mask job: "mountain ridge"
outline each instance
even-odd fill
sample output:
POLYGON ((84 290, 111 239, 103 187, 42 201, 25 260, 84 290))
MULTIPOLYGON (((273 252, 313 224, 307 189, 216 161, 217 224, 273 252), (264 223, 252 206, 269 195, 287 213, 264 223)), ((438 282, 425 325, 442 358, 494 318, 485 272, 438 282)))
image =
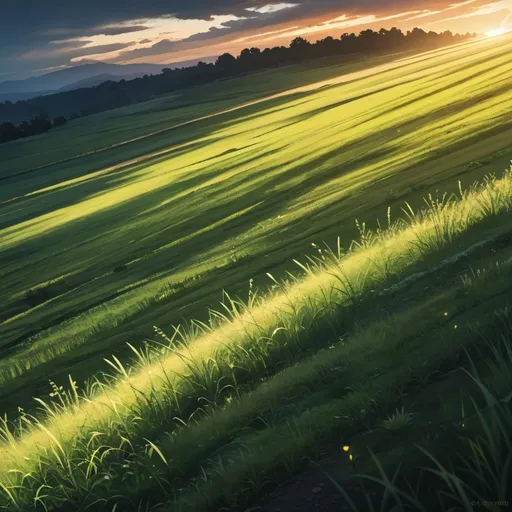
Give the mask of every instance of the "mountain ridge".
POLYGON ((92 87, 108 80, 119 81, 124 79, 129 80, 141 77, 147 74, 160 74, 165 67, 180 67, 196 64, 199 60, 210 61, 216 57, 204 57, 206 58, 165 64, 113 64, 102 62, 94 62, 55 71, 42 75, 21 80, 8 80, 0 82, 0 101, 15 101, 24 100, 39 96, 72 90, 85 87, 92 87))
POLYGON ((0 82, 0 94, 15 93, 35 93, 46 90, 57 90, 78 81, 86 79, 96 75, 108 73, 116 76, 140 73, 144 74, 148 73, 160 73, 163 66, 152 64, 135 64, 123 65, 98 62, 96 63, 90 63, 63 69, 42 75, 21 80, 9 80, 0 82))

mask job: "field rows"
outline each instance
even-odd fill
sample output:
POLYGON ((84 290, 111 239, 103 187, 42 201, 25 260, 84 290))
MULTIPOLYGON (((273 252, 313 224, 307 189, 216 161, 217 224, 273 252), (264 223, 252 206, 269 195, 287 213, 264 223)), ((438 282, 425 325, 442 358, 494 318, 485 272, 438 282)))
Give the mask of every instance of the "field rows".
POLYGON ((54 188, 3 206, 2 220, 10 222, 2 231, 2 286, 8 291, 2 325, 4 347, 18 344, 43 328, 37 342, 50 347, 94 343, 95 348, 104 338, 96 333, 120 325, 129 342, 151 335, 151 325, 177 322, 181 316, 197 315, 221 296, 218 285, 200 292, 205 299, 173 314, 168 305, 176 302, 175 294, 164 292, 180 282, 249 259, 248 273, 232 272, 229 289, 239 294, 251 277, 259 278, 267 267, 279 273, 295 255, 308 251, 311 242, 334 239, 339 235, 349 241, 355 234, 353 219, 373 220, 390 205, 397 214, 405 196, 415 205, 428 189, 453 187, 453 178, 459 174, 467 184, 505 161, 511 127, 505 114, 512 100, 508 86, 511 69, 508 46, 483 48, 477 53, 471 45, 396 62, 390 69, 350 82, 310 92, 296 99, 286 97, 274 106, 259 105, 244 118, 221 118, 213 130, 158 160, 77 181, 64 179, 54 188), (28 290, 47 289, 49 300, 28 310, 25 297, 28 290), (124 273, 113 272, 118 266, 127 266, 124 273), (477 163, 485 156, 489 163, 477 163), (453 52, 460 54, 454 64, 453 52))
MULTIPOLYGON (((317 82, 293 91, 307 82, 300 67, 284 95, 282 82, 295 68, 241 78, 229 98, 220 83, 204 88, 205 103, 194 104, 201 90, 82 120, 60 139, 58 130, 27 144, 6 144, 11 175, 0 193, 0 283, 4 292, 0 309, 0 413, 0 474, 0 510, 137 510, 208 511, 222 506, 245 510, 268 483, 300 470, 303 457, 317 457, 320 447, 347 443, 365 427, 372 434, 416 381, 428 396, 432 374, 448 376, 478 352, 478 368, 486 368, 485 383, 499 402, 509 404, 512 333, 510 318, 512 173, 511 163, 512 37, 505 36, 498 41, 478 41, 420 55, 371 62, 378 66, 366 70, 358 63, 311 71, 317 82), (83 134, 84 152, 164 129, 138 141, 31 172, 38 150, 42 164, 77 156, 69 142, 83 134), (211 114, 221 105, 226 112, 171 130, 173 124, 211 114)), ((447 423, 455 422, 459 387, 447 394, 447 423)))

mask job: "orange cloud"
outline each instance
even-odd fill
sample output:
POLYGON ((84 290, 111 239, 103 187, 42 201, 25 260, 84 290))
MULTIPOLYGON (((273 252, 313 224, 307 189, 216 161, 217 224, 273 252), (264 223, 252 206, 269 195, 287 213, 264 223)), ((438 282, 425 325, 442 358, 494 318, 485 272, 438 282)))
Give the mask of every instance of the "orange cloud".
POLYGON ((454 20, 458 20, 470 18, 480 16, 487 16, 510 8, 506 1, 500 1, 487 4, 479 7, 475 10, 467 13, 463 13, 459 15, 444 19, 435 21, 429 24, 435 24, 454 20))
POLYGON ((467 5, 473 4, 479 0, 468 0, 463 2, 450 5, 450 6, 444 9, 431 11, 430 10, 426 10, 419 14, 406 19, 403 21, 408 21, 422 18, 432 16, 446 12, 452 10, 458 9, 467 5))

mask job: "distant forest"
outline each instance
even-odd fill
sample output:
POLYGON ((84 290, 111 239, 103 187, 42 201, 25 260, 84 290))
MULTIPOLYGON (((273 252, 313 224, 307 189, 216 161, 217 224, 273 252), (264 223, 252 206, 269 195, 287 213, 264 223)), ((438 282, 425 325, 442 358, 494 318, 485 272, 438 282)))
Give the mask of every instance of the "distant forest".
POLYGON ((0 124, 0 143, 8 142, 14 140, 44 133, 52 129, 52 128, 62 126, 67 123, 67 119, 63 116, 58 116, 52 122, 46 114, 44 114, 30 119, 30 121, 24 121, 17 126, 10 122, 4 122, 0 124))
MULTIPOLYGON (((453 34, 449 31, 441 33, 429 32, 416 28, 405 34, 395 27, 390 30, 382 29, 378 32, 371 30, 362 31, 359 35, 345 33, 338 39, 329 36, 312 44, 302 37, 295 38, 288 47, 281 46, 262 50, 256 48, 244 49, 237 58, 228 53, 219 56, 215 63, 209 64, 201 62, 194 66, 177 69, 163 69, 161 74, 145 76, 134 80, 108 81, 94 87, 80 89, 43 96, 13 103, 8 101, 0 104, 0 120, 6 121, 0 125, 0 143, 41 132, 29 129, 32 123, 39 129, 42 125, 41 120, 47 120, 51 117, 63 117, 68 120, 144 101, 163 94, 260 70, 293 64, 308 60, 336 56, 383 54, 418 49, 425 50, 458 43, 476 37, 476 34, 453 34), (31 119, 23 122, 17 128, 13 123, 31 119)), ((46 122, 45 126, 50 130, 52 123, 46 122)))

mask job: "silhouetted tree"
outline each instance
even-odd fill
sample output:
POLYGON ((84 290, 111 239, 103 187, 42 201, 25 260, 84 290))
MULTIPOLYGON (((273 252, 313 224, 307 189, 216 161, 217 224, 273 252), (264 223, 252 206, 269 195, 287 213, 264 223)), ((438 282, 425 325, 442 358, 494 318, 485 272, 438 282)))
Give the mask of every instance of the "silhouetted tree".
POLYGON ((12 123, 8 122, 0 123, 0 143, 8 142, 17 139, 21 137, 21 133, 19 129, 12 123))
POLYGON ((304 49, 308 47, 309 47, 310 43, 305 39, 301 37, 296 37, 298 38, 293 39, 290 44, 290 48, 295 50, 304 49))
POLYGON ((230 75, 236 71, 237 65, 237 59, 232 55, 228 53, 225 53, 218 57, 215 66, 222 70, 222 71, 228 75, 230 75))
POLYGON ((67 122, 66 118, 63 116, 59 116, 54 119, 53 124, 54 127, 59 127, 65 125, 67 122))
POLYGON ((27 121, 23 121, 19 126, 18 128, 20 131, 20 136, 23 137, 34 135, 33 130, 32 132, 32 127, 31 123, 27 121))
POLYGON ((31 129, 33 134, 40 134, 50 130, 52 127, 52 123, 47 114, 42 114, 39 116, 37 116, 31 119, 30 123, 31 129))
POLYGON ((296 37, 290 44, 289 51, 291 52, 291 56, 293 60, 298 61, 304 60, 309 58, 311 54, 311 43, 305 39, 301 37, 296 37))

